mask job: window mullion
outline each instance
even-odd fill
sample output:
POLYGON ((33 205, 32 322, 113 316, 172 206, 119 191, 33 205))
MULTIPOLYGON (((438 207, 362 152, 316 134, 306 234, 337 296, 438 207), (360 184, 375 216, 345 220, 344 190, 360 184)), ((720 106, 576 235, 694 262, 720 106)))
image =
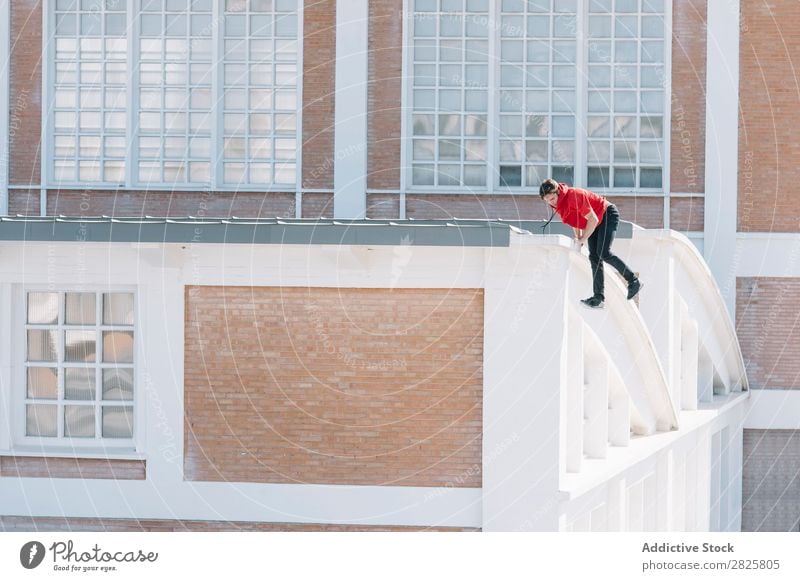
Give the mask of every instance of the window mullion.
POLYGON ((66 374, 65 359, 65 330, 64 326, 65 320, 65 293, 59 291, 58 296, 58 306, 59 312, 57 326, 57 338, 58 350, 56 356, 57 362, 58 386, 57 411, 57 438, 60 439, 64 437, 65 431, 64 419, 66 395, 65 392, 65 378, 66 374))
POLYGON ((95 295, 95 336, 96 346, 95 350, 96 354, 95 359, 95 401, 94 405, 95 413, 95 441, 102 441, 102 392, 103 388, 102 361, 103 359, 102 324, 104 293, 98 291, 95 295))
POLYGON ((487 126, 487 192, 495 192, 499 186, 499 120, 499 98, 498 73, 500 64, 498 54, 501 32, 501 27, 497 25, 501 22, 501 0, 492 0, 490 7, 488 48, 488 79, 487 126))
POLYGON ((576 104, 574 114, 576 118, 574 171, 573 176, 573 185, 580 187, 586 187, 588 137, 587 125, 588 121, 588 89, 589 79, 587 62, 588 52, 588 0, 578 0, 577 12, 576 43, 577 76, 576 83, 576 104))
POLYGON ((221 99, 223 98, 222 83, 225 65, 222 56, 224 52, 223 47, 224 27, 223 0, 213 0, 212 9, 213 18, 212 23, 212 101, 211 105, 212 123, 210 182, 210 190, 220 187, 220 163, 222 148, 222 114, 221 99))
POLYGON ((127 16, 129 25, 127 29, 127 58, 129 97, 127 105, 127 121, 128 125, 126 133, 128 140, 128 151, 125 176, 125 183, 127 187, 133 187, 138 182, 139 146, 138 126, 139 110, 139 95, 140 91, 138 73, 139 37, 140 23, 136 13, 135 2, 127 2, 127 16))

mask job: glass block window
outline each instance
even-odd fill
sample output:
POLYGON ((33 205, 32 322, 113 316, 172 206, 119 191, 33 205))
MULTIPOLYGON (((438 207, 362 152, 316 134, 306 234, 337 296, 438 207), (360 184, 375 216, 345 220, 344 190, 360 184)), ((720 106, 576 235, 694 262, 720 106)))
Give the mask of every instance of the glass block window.
POLYGON ((618 190, 663 189, 665 114, 665 2, 661 0, 415 0, 409 23, 409 69, 408 177, 411 188, 535 189, 547 176, 577 186, 618 190))
POLYGON ((141 0, 138 77, 139 89, 137 182, 145 186, 152 183, 183 184, 209 184, 211 177, 212 101, 212 0, 141 0))
POLYGON ((25 400, 25 437, 67 439, 77 444, 103 440, 107 442, 131 440, 134 434, 134 294, 119 292, 58 292, 28 291, 26 295, 24 386, 25 400))
POLYGON ((485 187, 487 175, 489 92, 489 0, 414 0, 412 65, 413 71, 412 121, 412 184, 436 186, 470 186, 485 187))
POLYGON ((55 0, 54 5, 54 45, 52 122, 53 126, 53 154, 50 160, 50 170, 56 181, 121 184, 125 182, 126 138, 127 74, 128 26, 125 0, 55 0))
POLYGON ((296 0, 226 0, 224 17, 223 130, 223 182, 234 186, 242 184, 294 184, 297 176, 296 164, 298 91, 297 82, 298 20, 296 0))
POLYGON ((207 187, 234 189, 243 186, 296 188, 298 177, 299 124, 298 120, 299 0, 53 0, 51 7, 54 62, 50 87, 54 104, 47 128, 53 144, 47 179, 57 185, 110 184, 134 188, 207 187))
POLYGON ((588 187, 603 188, 662 188, 664 156, 665 32, 663 0, 593 0, 589 3, 588 24, 588 93, 586 182, 588 187))
POLYGON ((577 0, 503 0, 501 4, 499 74, 499 186, 538 188, 543 179, 553 176, 557 180, 573 183, 576 129, 577 31, 577 0))

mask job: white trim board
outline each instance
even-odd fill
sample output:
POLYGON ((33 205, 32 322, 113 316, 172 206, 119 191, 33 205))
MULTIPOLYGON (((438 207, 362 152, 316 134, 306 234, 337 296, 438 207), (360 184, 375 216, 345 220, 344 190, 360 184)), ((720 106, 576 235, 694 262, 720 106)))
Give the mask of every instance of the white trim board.
POLYGON ((727 2, 709 2, 707 10, 707 64, 705 174, 705 197, 704 230, 707 234, 704 244, 704 256, 718 284, 729 313, 733 317, 735 313, 736 266, 739 261, 731 251, 736 242, 738 172, 730 170, 738 166, 739 72, 739 0, 731 0, 727 2))
POLYGON ((750 400, 746 409, 744 425, 744 429, 787 429, 796 430, 800 429, 800 390, 760 389, 752 389, 750 400))
POLYGON ((734 263, 735 277, 800 277, 800 233, 739 233, 736 237, 735 252, 731 254, 737 258, 734 263))

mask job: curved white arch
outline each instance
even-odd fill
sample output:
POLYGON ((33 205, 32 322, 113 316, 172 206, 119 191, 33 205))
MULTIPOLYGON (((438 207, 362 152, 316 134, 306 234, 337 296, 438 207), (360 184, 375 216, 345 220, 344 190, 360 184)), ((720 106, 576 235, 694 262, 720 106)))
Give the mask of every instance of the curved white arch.
POLYGON ((586 325, 592 329, 622 377, 631 405, 632 430, 638 434, 649 434, 678 428, 678 420, 676 411, 671 400, 669 387, 652 339, 646 325, 634 303, 626 300, 627 290, 616 276, 606 269, 606 292, 605 309, 597 311, 580 306, 580 299, 591 294, 591 272, 588 260, 584 254, 573 251, 570 255, 570 280, 575 283, 569 285, 568 296, 572 304, 579 306, 577 312, 586 325))
POLYGON ((680 233, 670 230, 650 230, 635 228, 633 238, 629 244, 637 256, 647 255, 670 254, 674 262, 674 289, 681 301, 685 304, 688 316, 697 323, 699 348, 711 363, 717 376, 716 388, 718 392, 746 391, 748 387, 746 372, 733 321, 727 309, 718 286, 707 264, 691 241, 680 233), (666 253, 658 251, 660 245, 667 245, 666 253))

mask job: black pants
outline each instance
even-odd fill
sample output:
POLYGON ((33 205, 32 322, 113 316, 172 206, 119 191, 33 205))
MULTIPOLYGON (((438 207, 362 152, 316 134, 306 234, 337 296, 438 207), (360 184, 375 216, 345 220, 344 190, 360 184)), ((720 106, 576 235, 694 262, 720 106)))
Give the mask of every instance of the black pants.
POLYGON ((606 210, 602 221, 588 239, 589 257, 592 270, 593 282, 593 296, 604 301, 604 280, 603 263, 606 262, 615 268, 629 284, 636 279, 635 275, 620 258, 611 253, 611 247, 619 222, 619 214, 617 209, 612 203, 606 210))

